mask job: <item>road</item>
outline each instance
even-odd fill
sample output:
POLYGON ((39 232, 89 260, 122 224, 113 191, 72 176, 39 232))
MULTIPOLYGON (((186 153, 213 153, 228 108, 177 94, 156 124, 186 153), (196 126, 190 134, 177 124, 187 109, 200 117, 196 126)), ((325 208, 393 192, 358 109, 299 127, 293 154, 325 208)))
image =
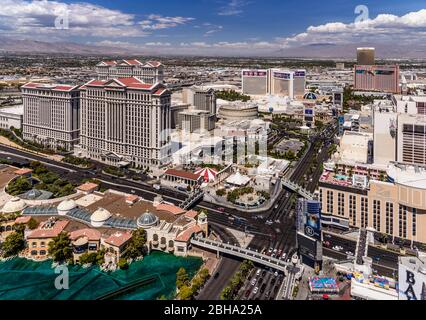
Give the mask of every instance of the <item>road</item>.
MULTIPOLYGON (((398 270, 398 255, 397 253, 370 245, 369 244, 367 256, 373 258, 373 263, 372 267, 376 272, 380 276, 394 277, 398 270)), ((323 246, 323 254, 334 259, 341 260, 347 260, 346 252, 349 251, 355 253, 356 247, 356 241, 345 238, 341 236, 324 231, 323 234, 324 241, 330 242, 330 246, 328 247, 323 246), (344 248, 340 251, 332 249, 335 246, 340 246, 344 248)))
MULTIPOLYGON (((290 190, 282 190, 281 194, 273 207, 257 214, 252 214, 234 209, 226 209, 225 213, 218 210, 215 205, 201 200, 194 209, 205 209, 208 213, 209 221, 214 224, 235 229, 253 234, 254 238, 250 244, 251 248, 261 251, 272 249, 280 256, 284 253, 289 256, 296 251, 296 237, 294 207, 296 197, 290 190), (266 224, 266 220, 271 220, 273 224, 266 224)), ((61 175, 61 177, 75 183, 81 183, 84 179, 95 178, 102 182, 102 187, 111 188, 128 193, 132 193, 152 201, 158 194, 162 195, 164 200, 178 205, 187 198, 185 194, 168 189, 155 190, 152 186, 140 181, 136 181, 114 177, 102 173, 103 164, 95 163, 95 169, 82 169, 63 162, 58 162, 30 153, 0 145, 0 157, 23 160, 38 161, 42 162, 51 170, 61 175)), ((323 159, 326 155, 326 147, 321 153, 319 159, 317 152, 334 132, 325 130, 320 135, 311 137, 310 146, 304 156, 298 163, 290 178, 294 182, 302 184, 313 161, 323 159)), ((225 277, 232 277, 232 271, 238 267, 239 261, 226 258, 222 260, 227 271, 223 277, 216 279, 221 285, 209 284, 208 286, 213 296, 217 296, 217 290, 211 289, 225 284, 225 277)), ((314 190, 319 178, 318 172, 320 168, 318 163, 315 175, 315 180, 310 181, 309 187, 314 190)))

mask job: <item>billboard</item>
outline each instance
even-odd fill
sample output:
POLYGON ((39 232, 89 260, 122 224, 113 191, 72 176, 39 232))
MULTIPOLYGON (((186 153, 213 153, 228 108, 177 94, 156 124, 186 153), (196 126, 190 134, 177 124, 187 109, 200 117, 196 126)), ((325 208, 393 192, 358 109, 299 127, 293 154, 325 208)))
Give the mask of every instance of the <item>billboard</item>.
POLYGON ((306 71, 304 70, 299 70, 294 72, 294 77, 305 77, 306 75, 306 71))
POLYGON ((273 74, 274 78, 278 79, 289 80, 291 79, 291 73, 278 72, 274 72, 273 74))
MULTIPOLYGON (((406 265, 399 263, 398 274, 398 286, 399 300, 426 300, 426 273, 422 273, 407 267, 406 265)), ((411 258, 414 259, 419 259, 417 258, 411 258)))
POLYGON ((265 70, 247 70, 243 71, 243 76, 248 77, 266 77, 267 75, 267 71, 265 70))

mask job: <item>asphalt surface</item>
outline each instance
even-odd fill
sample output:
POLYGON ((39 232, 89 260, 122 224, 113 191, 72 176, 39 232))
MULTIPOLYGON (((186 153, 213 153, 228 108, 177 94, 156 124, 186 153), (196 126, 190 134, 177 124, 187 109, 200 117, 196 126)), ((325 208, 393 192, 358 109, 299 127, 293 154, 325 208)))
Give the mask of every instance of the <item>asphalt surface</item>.
MULTIPOLYGON (((296 250, 296 235, 294 206, 296 198, 292 191, 283 189, 274 206, 267 210, 254 214, 250 214, 246 212, 227 208, 222 213, 215 205, 202 201, 197 204, 195 209, 203 209, 207 210, 210 222, 222 228, 228 227, 254 235, 249 247, 261 251, 275 250, 281 254, 285 253, 290 257, 296 250)), ((136 181, 114 177, 102 173, 102 168, 106 165, 95 162, 95 167, 91 169, 82 169, 63 162, 58 162, 30 153, 0 145, 0 157, 23 162, 36 160, 42 162, 52 171, 57 173, 63 178, 75 183, 81 183, 83 179, 96 178, 102 182, 102 187, 115 189, 123 192, 135 194, 151 201, 160 193, 164 200, 178 205, 185 200, 186 195, 177 191, 164 189, 157 190, 142 181, 136 181)), ((314 160, 323 161, 327 155, 327 148, 323 146, 333 136, 334 132, 325 130, 318 136, 310 138, 310 146, 304 156, 298 163, 290 178, 291 181, 298 183, 307 183, 310 191, 314 190, 321 174, 320 169, 320 161, 317 165, 317 169, 313 174, 312 180, 306 181, 308 171, 314 160), (318 156, 318 149, 323 148, 322 152, 318 156)), ((217 300, 219 288, 223 289, 227 282, 238 267, 240 261, 234 258, 224 257, 221 263, 220 270, 227 270, 206 285, 206 294, 200 294, 200 299, 206 297, 217 300)), ((227 240, 228 235, 221 233, 227 240)))

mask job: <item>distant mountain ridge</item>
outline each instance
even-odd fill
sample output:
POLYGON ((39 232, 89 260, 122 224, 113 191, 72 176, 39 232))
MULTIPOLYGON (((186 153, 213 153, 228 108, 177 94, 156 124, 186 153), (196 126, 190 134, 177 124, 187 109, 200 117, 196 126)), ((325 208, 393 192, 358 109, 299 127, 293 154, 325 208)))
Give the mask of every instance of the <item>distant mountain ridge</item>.
MULTIPOLYGON (((404 45, 394 44, 382 44, 366 43, 346 44, 324 43, 313 43, 313 44, 277 50, 273 50, 259 54, 259 52, 254 52, 251 56, 255 56, 295 58, 304 58, 355 59, 355 53, 357 47, 371 46, 376 48, 376 57, 379 59, 420 59, 425 58, 426 44, 419 44, 414 48, 408 48, 404 45)), ((168 55, 161 48, 145 49, 139 49, 115 46, 82 44, 70 42, 47 42, 31 40, 17 40, 6 37, 0 37, 0 52, 47 54, 62 54, 101 55, 132 55, 136 54, 155 55, 168 55)), ((213 53, 197 54, 201 56, 250 56, 246 49, 244 54, 229 51, 229 53, 222 51, 222 54, 213 53)), ((179 49, 175 50, 174 55, 179 55, 179 49)))

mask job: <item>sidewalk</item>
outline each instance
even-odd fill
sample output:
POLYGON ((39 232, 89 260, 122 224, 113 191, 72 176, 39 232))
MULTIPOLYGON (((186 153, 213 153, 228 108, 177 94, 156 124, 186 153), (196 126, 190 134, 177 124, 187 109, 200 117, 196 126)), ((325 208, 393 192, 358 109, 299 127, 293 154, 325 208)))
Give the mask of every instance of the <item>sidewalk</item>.
POLYGON ((33 151, 25 148, 11 141, 5 137, 4 136, 0 136, 0 144, 20 150, 42 157, 55 161, 60 162, 62 161, 64 157, 59 155, 49 155, 42 153, 33 151))

